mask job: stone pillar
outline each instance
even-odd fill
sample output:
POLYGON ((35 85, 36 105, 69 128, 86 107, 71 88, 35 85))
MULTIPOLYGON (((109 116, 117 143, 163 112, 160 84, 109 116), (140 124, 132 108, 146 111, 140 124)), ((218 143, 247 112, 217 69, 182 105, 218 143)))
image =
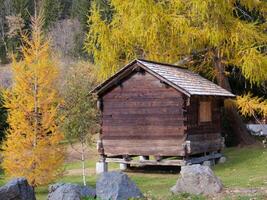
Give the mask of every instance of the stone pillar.
POLYGON ((142 161, 149 160, 149 156, 139 156, 139 160, 142 161))
MULTIPOLYGON (((122 171, 126 170, 129 166, 130 168, 130 164, 124 163, 120 163, 119 166, 121 171, 122 171)), ((124 159, 122 160, 126 162, 131 160, 131 158, 127 156, 123 158, 124 159)))
POLYGON ((100 174, 101 173, 109 171, 108 170, 108 164, 105 160, 105 158, 101 158, 97 163, 96 161, 96 174, 100 174))
POLYGON ((127 169, 128 165, 129 164, 121 163, 119 164, 120 170, 122 170, 123 171, 127 169))

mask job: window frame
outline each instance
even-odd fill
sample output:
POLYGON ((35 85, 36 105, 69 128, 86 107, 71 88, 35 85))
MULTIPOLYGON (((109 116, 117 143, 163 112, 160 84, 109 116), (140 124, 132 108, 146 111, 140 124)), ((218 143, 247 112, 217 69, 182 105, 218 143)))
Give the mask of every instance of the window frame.
POLYGON ((199 125, 206 124, 211 124, 213 120, 212 111, 212 101, 210 100, 199 100, 198 107, 198 123, 199 125), (209 107, 209 112, 210 112, 209 116, 210 116, 208 120, 206 121, 204 121, 200 120, 204 117, 200 114, 203 112, 200 112, 204 109, 201 109, 202 104, 203 105, 202 103, 208 103, 209 107))

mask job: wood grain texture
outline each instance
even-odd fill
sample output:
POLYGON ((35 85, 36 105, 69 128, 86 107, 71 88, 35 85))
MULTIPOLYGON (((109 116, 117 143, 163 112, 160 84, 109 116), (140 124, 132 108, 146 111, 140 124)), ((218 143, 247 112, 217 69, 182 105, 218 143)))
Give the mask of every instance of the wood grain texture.
MULTIPOLYGON (((190 105, 188 106, 186 115, 187 117, 187 140, 191 142, 191 155, 201 153, 214 151, 218 151, 222 149, 221 126, 221 105, 220 100, 214 97, 203 97, 195 96, 190 99, 190 105), (199 117, 199 103, 203 101, 211 101, 211 122, 200 122, 199 117)), ((202 112, 206 112, 203 109, 202 112)))
POLYGON ((140 139, 111 139, 113 140, 108 139, 104 139, 103 142, 105 154, 108 156, 121 155, 140 155, 147 156, 151 155, 160 156, 183 156, 185 155, 184 148, 182 144, 182 139, 178 140, 165 138, 165 140, 160 139, 156 140, 140 139))
MULTIPOLYGON (((141 155, 170 156, 185 156, 184 144, 186 140, 190 142, 190 146, 191 152, 188 156, 196 154, 221 150, 222 149, 221 130, 221 100, 210 96, 193 96, 188 99, 181 93, 171 87, 168 87, 158 79, 148 73, 143 73, 133 72, 107 92, 102 98, 102 126, 100 138, 103 144, 103 151, 106 156, 129 155, 141 155), (199 119, 199 105, 201 101, 210 102, 211 114, 206 118, 211 118, 211 121, 203 122, 199 119)), ((206 112, 205 108, 200 112, 206 112)))
POLYGON ((205 152, 212 152, 217 151, 221 149, 222 149, 222 140, 221 138, 217 138, 217 139, 197 141, 191 141, 190 144, 190 148, 191 154, 197 154, 205 152))
POLYGON ((159 80, 148 73, 141 73, 133 72, 133 74, 126 78, 115 87, 103 96, 102 129, 101 138, 103 142, 103 146, 105 155, 148 155, 171 156, 179 156, 184 155, 184 149, 183 144, 185 140, 184 130, 187 128, 183 125, 185 120, 183 107, 184 103, 183 94, 172 88, 168 87, 159 80))
POLYGON ((121 163, 133 165, 140 165, 142 166, 147 165, 151 165, 168 166, 182 166, 186 165, 186 161, 184 160, 167 160, 167 159, 159 161, 153 160, 143 160, 145 161, 132 160, 128 161, 124 159, 112 158, 108 158, 107 157, 106 162, 121 163))

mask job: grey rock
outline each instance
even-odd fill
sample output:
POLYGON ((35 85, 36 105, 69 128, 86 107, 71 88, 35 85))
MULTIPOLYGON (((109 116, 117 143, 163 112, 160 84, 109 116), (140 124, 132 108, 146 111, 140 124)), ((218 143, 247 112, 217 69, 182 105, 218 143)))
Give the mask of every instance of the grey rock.
POLYGON ((225 159, 227 158, 223 156, 218 159, 218 163, 221 164, 225 163, 227 159, 225 159))
POLYGON ((53 185, 50 185, 49 188, 49 192, 47 200, 80 200, 81 198, 90 197, 94 198, 96 195, 95 189, 91 188, 87 186, 82 186, 77 184, 63 183, 57 183, 53 185))
POLYGON ((33 188, 30 186, 25 178, 17 178, 12 180, 5 185, 1 187, 0 188, 0 199, 3 200, 36 200, 33 188))
POLYGON ((213 160, 208 160, 206 161, 205 161, 201 164, 204 166, 209 166, 210 167, 215 165, 215 161, 213 160))
POLYGON ((143 197, 143 195, 139 189, 133 181, 125 174, 121 172, 104 172, 97 181, 96 186, 96 196, 102 200, 126 200, 130 198, 139 198, 143 197))
POLYGON ((186 166, 182 166, 181 171, 181 178, 178 179, 176 185, 171 188, 171 192, 176 193, 180 193, 184 192, 197 195, 201 194, 208 195, 212 195, 221 192, 223 186, 221 182, 218 177, 216 177, 211 169, 207 166, 202 166, 198 164, 196 165, 186 166))

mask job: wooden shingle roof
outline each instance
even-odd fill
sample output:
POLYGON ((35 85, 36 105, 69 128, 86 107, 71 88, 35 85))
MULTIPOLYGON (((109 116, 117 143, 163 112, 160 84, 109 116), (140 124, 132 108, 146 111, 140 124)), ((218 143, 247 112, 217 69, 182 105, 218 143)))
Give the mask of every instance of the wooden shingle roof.
POLYGON ((230 97, 235 97, 235 95, 212 82, 204 78, 198 74, 191 71, 187 69, 173 65, 161 63, 139 59, 133 61, 124 67, 114 75, 101 84, 96 87, 92 92, 94 93, 101 94, 109 88, 118 83, 119 80, 124 77, 128 74, 132 72, 133 68, 140 67, 149 73, 153 75, 162 81, 166 83, 185 94, 188 96, 197 95, 215 96, 230 97))

